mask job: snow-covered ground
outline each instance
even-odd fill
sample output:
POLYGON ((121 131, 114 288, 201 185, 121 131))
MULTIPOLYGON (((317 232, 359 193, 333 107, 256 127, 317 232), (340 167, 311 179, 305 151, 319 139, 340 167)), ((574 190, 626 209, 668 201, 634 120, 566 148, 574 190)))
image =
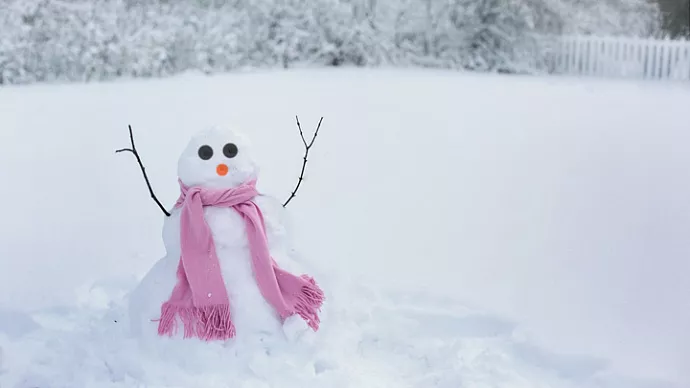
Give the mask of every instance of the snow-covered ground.
POLYGON ((664 381, 690 385, 690 238, 690 171, 688 117, 690 86, 677 84, 479 75, 423 70, 330 70, 246 73, 211 77, 185 75, 170 79, 82 85, 42 85, 0 88, 0 198, 4 205, 0 225, 0 387, 188 386, 256 386, 381 387, 657 387, 664 381), (140 353, 123 332, 122 297, 164 252, 161 239, 162 215, 149 197, 134 158, 113 151, 128 146, 127 123, 133 126, 138 146, 157 194, 169 206, 177 197, 176 160, 191 134, 206 124, 236 124, 252 137, 263 171, 258 187, 270 194, 285 198, 294 185, 301 163, 302 145, 293 122, 297 113, 309 134, 321 115, 326 116, 298 197, 290 205, 299 250, 325 287, 332 305, 317 350, 320 356, 285 354, 266 359, 240 360, 220 351, 183 369, 168 368, 167 359, 140 353))

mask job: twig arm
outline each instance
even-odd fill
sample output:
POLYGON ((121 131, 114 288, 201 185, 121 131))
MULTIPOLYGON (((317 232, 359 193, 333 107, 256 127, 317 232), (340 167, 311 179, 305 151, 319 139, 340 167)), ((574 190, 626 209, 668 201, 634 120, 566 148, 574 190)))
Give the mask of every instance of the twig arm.
POLYGON ((159 201, 154 192, 151 185, 146 173, 145 168, 137 151, 135 146, 132 128, 131 129, 131 125, 128 125, 129 132, 131 145, 131 148, 127 148, 119 149, 115 151, 116 153, 125 152, 131 152, 135 157, 139 165, 147 186, 151 197, 155 202, 164 214, 169 218, 170 214, 159 201))
POLYGON ((321 117, 319 121, 316 129, 311 141, 307 143, 302 130, 300 122, 296 115, 296 121, 299 132, 305 148, 305 152, 303 158, 303 162, 300 174, 296 186, 289 197, 283 205, 285 208, 289 202, 295 197, 297 192, 304 178, 304 174, 306 167, 308 156, 309 151, 313 145, 315 140, 317 136, 322 123, 323 117, 321 117))

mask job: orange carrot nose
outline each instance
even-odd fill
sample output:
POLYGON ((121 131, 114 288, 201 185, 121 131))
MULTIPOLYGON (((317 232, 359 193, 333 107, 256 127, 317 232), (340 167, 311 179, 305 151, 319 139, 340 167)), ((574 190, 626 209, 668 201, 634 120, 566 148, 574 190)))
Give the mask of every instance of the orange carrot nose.
POLYGON ((227 165, 225 164, 219 164, 216 169, 218 175, 223 176, 225 176, 228 172, 229 169, 227 165))

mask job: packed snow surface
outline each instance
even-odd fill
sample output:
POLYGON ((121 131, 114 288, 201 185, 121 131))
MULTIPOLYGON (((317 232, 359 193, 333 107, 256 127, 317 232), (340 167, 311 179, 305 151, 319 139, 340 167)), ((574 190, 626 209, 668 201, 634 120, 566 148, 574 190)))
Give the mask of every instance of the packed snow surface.
POLYGON ((687 280, 690 269, 690 165, 687 154, 690 88, 679 84, 476 75, 437 71, 333 69, 246 73, 212 77, 190 74, 169 79, 81 85, 41 85, 0 88, 0 152, 3 213, 0 237, 0 387, 617 387, 682 387, 690 385, 690 284, 687 280), (152 347, 138 341, 127 332, 127 297, 147 271, 165 254, 162 239, 163 216, 149 196, 134 157, 113 151, 130 145, 126 125, 132 124, 137 145, 156 193, 168 208, 178 197, 176 161, 191 135, 207 124, 235 125, 250 136, 261 171, 259 190, 280 199, 288 197, 300 171, 303 145, 293 121, 297 113, 308 137, 320 116, 326 117, 309 159, 305 182, 287 210, 298 262, 321 283, 328 297, 321 330, 291 346, 270 343, 241 351, 237 344, 211 345, 172 340, 152 347))

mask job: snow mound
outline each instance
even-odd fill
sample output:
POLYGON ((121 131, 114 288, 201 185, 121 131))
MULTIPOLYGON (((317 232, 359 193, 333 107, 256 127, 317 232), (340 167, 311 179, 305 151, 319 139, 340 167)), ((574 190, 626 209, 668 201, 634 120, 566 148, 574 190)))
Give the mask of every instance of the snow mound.
POLYGON ((138 342, 127 332, 126 293, 134 285, 127 282, 91 285, 80 289, 77 307, 51 309, 1 320, 27 323, 23 331, 0 326, 0 345, 5 355, 0 375, 0 384, 3 388, 160 387, 434 387, 448 388, 469 387, 644 387, 653 385, 632 384, 606 375, 606 363, 594 359, 556 355, 543 351, 527 342, 513 323, 492 315, 470 309, 452 300, 443 300, 421 295, 378 292, 341 281, 330 281, 327 286, 331 296, 325 309, 323 326, 318 333, 306 333, 295 345, 277 342, 226 345, 185 340, 166 340, 154 348, 138 342))

